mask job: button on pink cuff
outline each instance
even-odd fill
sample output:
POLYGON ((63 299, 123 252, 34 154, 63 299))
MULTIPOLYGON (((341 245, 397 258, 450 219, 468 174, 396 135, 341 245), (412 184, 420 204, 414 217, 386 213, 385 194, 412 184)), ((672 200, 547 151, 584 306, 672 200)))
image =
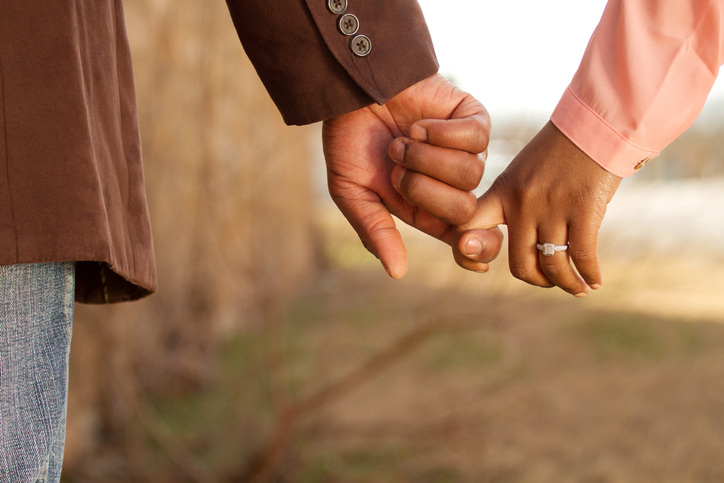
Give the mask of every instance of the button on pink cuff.
POLYGON ((658 152, 634 145, 618 132, 581 100, 568 87, 550 118, 553 124, 580 149, 605 169, 615 175, 623 178, 631 175, 644 163, 656 156, 658 152))

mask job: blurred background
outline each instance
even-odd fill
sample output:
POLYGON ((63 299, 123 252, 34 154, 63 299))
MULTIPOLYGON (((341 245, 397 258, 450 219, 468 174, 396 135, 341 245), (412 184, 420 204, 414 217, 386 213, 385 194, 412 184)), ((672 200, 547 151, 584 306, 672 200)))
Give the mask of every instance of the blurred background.
MULTIPOLYGON (((224 3, 186 0, 124 0, 134 58, 148 191, 159 271, 159 293, 144 301, 110 307, 78 306, 74 333, 64 482, 218 482, 249 481, 310 482, 513 482, 724 481, 724 329, 724 258, 719 249, 724 241, 724 104, 719 84, 698 122, 645 169, 623 183, 607 214, 599 242, 605 286, 581 301, 558 291, 530 287, 510 277, 504 252, 487 275, 466 273, 452 262, 449 248, 401 226, 409 250, 410 270, 404 280, 391 281, 326 196, 318 126, 286 127, 265 93, 238 43, 224 3)), ((494 126, 483 190, 544 123, 574 72, 605 1, 510 2, 421 0, 441 61, 441 72, 478 97, 490 110, 494 126)))

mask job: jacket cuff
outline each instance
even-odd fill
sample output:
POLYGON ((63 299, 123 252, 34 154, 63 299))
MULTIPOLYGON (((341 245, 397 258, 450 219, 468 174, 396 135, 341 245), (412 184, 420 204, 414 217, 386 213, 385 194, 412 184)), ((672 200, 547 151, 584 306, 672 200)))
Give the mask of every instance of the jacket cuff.
POLYGON ((226 0, 239 37, 250 60, 287 124, 307 124, 337 116, 376 103, 382 104, 403 90, 436 73, 438 67, 428 30, 416 0, 388 0, 383 2, 368 0, 289 0, 271 4, 266 0, 226 0), (346 31, 340 24, 344 15, 354 15, 352 28, 346 31))
POLYGON ((569 87, 564 93, 551 117, 551 122, 572 142, 602 167, 613 174, 622 178, 630 176, 660 153, 658 151, 647 149, 636 145, 631 142, 609 124, 578 97, 569 87))
POLYGON ((438 66, 429 32, 421 10, 416 0, 388 0, 384 1, 360 0, 306 0, 308 8, 329 51, 357 85, 379 104, 384 103, 406 88, 437 72, 438 66), (347 31, 346 26, 350 26, 355 27, 347 31))

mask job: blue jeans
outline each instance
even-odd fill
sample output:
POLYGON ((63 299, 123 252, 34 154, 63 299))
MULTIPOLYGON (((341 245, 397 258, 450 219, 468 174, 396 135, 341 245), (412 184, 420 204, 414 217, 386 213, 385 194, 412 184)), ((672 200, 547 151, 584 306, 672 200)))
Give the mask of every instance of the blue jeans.
POLYGON ((24 483, 29 482, 59 482, 65 441, 68 369, 68 361, 71 338, 75 283, 75 263, 62 263, 18 265, 0 267, 0 482, 24 483))

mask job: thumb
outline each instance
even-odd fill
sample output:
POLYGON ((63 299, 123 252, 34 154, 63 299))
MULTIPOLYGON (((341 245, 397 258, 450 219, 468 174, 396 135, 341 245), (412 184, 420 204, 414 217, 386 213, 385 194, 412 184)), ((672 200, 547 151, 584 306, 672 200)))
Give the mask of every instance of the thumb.
POLYGON ((506 224, 502 201, 496 192, 488 191, 478 199, 476 211, 472 219, 464 225, 457 227, 453 236, 452 246, 454 259, 460 266, 468 270, 479 272, 487 272, 489 263, 498 256, 502 246, 503 235, 497 225, 506 224))

